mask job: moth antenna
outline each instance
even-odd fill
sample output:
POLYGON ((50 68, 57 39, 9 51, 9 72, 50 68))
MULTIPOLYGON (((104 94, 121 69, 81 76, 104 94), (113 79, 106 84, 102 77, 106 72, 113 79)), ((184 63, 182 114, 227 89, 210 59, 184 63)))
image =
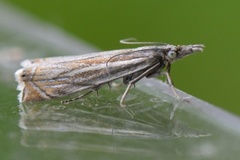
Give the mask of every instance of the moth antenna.
POLYGON ((120 43, 125 44, 132 44, 139 45, 137 44, 144 45, 167 45, 167 43, 159 42, 138 42, 136 38, 126 38, 128 39, 124 39, 120 40, 120 43))
POLYGON ((111 75, 109 68, 109 67, 108 63, 111 62, 109 61, 118 56, 125 55, 123 54, 118 54, 120 55, 115 55, 109 58, 106 63, 106 67, 108 75, 111 75))

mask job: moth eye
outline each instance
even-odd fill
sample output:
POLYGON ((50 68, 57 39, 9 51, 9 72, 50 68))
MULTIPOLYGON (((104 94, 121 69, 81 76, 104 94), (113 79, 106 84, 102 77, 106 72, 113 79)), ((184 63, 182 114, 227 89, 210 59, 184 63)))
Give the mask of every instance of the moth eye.
POLYGON ((167 54, 167 56, 171 59, 175 59, 177 55, 178 54, 174 51, 169 51, 167 54))

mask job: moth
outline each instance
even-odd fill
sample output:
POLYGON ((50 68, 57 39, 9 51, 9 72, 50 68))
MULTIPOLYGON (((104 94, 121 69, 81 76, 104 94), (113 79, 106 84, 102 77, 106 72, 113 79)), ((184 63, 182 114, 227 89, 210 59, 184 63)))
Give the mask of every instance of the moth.
POLYGON ((128 85, 120 101, 120 106, 125 107, 124 101, 130 89, 133 85, 144 77, 148 78, 152 77, 165 75, 168 83, 176 97, 179 97, 173 85, 170 75, 170 69, 173 62, 196 52, 203 52, 204 44, 184 45, 174 45, 158 42, 136 42, 131 39, 120 40, 121 43, 128 44, 132 44, 145 45, 145 46, 129 49, 114 50, 88 54, 76 56, 71 56, 55 57, 26 60, 21 63, 22 68, 15 72, 15 77, 18 84, 17 89, 21 91, 18 96, 19 102, 24 102, 44 100, 56 98, 74 94, 83 91, 86 93, 71 99, 62 101, 62 103, 67 103, 79 99, 92 92, 97 90, 105 84, 108 84, 115 80, 122 78, 123 79, 123 83, 128 85))

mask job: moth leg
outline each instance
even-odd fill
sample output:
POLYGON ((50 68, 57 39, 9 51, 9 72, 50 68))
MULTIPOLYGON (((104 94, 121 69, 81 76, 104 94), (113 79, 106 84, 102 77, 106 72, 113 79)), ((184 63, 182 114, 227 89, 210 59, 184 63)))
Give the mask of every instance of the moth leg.
POLYGON ((128 92, 132 85, 133 85, 138 81, 150 73, 151 71, 157 69, 155 68, 159 68, 160 64, 158 63, 156 64, 142 73, 140 75, 128 82, 128 86, 125 91, 123 95, 122 96, 121 100, 120 101, 120 106, 122 107, 126 107, 126 105, 124 105, 124 101, 128 93, 128 92))
POLYGON ((181 99, 179 95, 178 95, 176 90, 171 79, 169 72, 165 71, 167 72, 163 72, 162 74, 166 75, 167 80, 168 84, 170 87, 173 93, 176 97, 176 98, 181 99))
POLYGON ((111 83, 111 82, 106 83, 108 84, 109 89, 111 89, 112 88, 111 83))
POLYGON ((165 75, 167 79, 167 82, 171 89, 173 93, 176 97, 176 98, 181 99, 181 98, 177 93, 173 83, 170 76, 171 65, 169 62, 166 67, 166 71, 159 74, 161 75, 165 75))
POLYGON ((122 107, 126 107, 126 104, 125 106, 124 101, 128 93, 128 92, 132 85, 132 83, 129 83, 128 86, 125 91, 121 98, 120 103, 121 108, 122 107))
POLYGON ((98 90, 95 90, 96 94, 96 96, 99 96, 98 90))
MULTIPOLYGON (((166 71, 168 74, 169 75, 165 77, 167 77, 167 82, 170 86, 171 83, 172 87, 174 85, 170 77, 171 64, 169 62, 166 67, 166 71), (170 78, 171 82, 169 80, 170 78), (169 77, 169 78, 168 79, 168 77, 169 77)), ((166 74, 165 73, 165 75, 166 75, 166 74)))
POLYGON ((67 104, 73 102, 71 101, 75 101, 82 98, 83 97, 89 94, 95 90, 91 90, 77 97, 67 100, 64 100, 60 102, 63 104, 67 104))

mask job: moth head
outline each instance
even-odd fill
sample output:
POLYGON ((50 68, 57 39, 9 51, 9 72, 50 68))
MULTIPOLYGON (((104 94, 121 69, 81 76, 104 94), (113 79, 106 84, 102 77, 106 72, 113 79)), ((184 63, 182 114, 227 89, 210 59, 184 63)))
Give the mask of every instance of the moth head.
POLYGON ((167 50, 166 57, 170 62, 172 62, 176 60, 180 59, 194 53, 198 52, 202 52, 204 47, 204 45, 200 44, 196 44, 194 45, 185 45, 173 46, 169 46, 169 49, 167 50))

